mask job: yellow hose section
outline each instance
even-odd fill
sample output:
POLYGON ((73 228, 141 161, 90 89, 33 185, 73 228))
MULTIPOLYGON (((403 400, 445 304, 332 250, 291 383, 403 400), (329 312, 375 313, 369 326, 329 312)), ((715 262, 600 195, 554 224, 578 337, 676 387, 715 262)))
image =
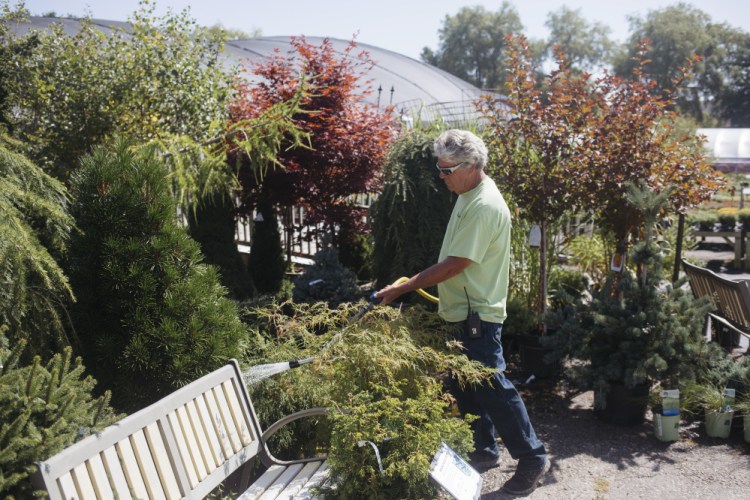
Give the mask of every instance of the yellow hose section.
MULTIPOLYGON (((425 298, 435 303, 439 303, 439 298, 432 295, 420 288, 415 291, 425 298)), ((401 277, 392 284, 397 285, 405 282, 410 279, 407 277, 401 277)))

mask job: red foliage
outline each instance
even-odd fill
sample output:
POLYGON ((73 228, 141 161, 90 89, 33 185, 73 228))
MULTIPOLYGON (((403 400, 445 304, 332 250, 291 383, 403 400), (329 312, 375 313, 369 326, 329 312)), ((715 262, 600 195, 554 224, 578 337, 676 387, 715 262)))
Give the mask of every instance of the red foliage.
MULTIPOLYGON (((553 221, 568 209, 591 210, 596 213, 599 224, 619 241, 636 232, 642 223, 643 215, 626 202, 625 182, 644 182, 656 193, 668 188, 673 189, 669 201, 672 209, 681 212, 706 200, 722 185, 721 175, 713 169, 698 137, 679 133, 675 125, 675 114, 671 111, 673 95, 658 92, 653 82, 647 82, 643 76, 645 43, 642 47, 633 79, 624 79, 608 73, 596 80, 586 73, 577 74, 569 68, 562 53, 557 54, 557 66, 543 86, 537 84, 526 38, 510 36, 507 43, 510 75, 506 85, 507 99, 500 101, 489 97, 479 105, 488 121, 490 141, 503 182, 521 208, 536 222, 553 221), (509 122, 497 109, 511 106, 514 119, 509 122)), ((694 61, 688 61, 674 80, 677 88, 694 61)))
POLYGON ((239 84, 239 94, 230 107, 230 119, 233 123, 258 117, 273 105, 294 98, 302 85, 307 91, 301 101, 302 111, 292 117, 295 125, 310 135, 310 147, 282 148, 277 158, 279 164, 266 169, 254 164, 250 156, 237 148, 229 155, 240 164, 239 174, 243 189, 243 211, 250 212, 261 197, 266 197, 275 204, 283 206, 299 205, 304 207, 311 222, 325 222, 330 229, 335 226, 351 228, 361 223, 363 212, 346 202, 349 195, 373 191, 379 188, 379 172, 393 137, 393 125, 389 108, 382 112, 364 103, 363 97, 372 90, 363 76, 374 64, 365 50, 355 54, 356 43, 352 40, 343 53, 336 53, 328 38, 319 46, 314 46, 301 37, 292 39, 293 48, 285 55, 277 53, 266 62, 251 65, 249 69, 261 82, 253 84, 245 82, 239 84))

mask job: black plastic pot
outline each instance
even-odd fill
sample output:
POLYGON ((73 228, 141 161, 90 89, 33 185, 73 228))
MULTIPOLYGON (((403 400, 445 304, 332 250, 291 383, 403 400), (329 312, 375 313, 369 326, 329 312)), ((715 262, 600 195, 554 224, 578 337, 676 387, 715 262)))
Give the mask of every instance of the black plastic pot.
POLYGON ((644 384, 631 388, 621 384, 611 384, 610 389, 603 396, 599 393, 595 391, 595 403, 594 412, 599 419, 605 422, 617 425, 630 426, 641 425, 644 421, 648 403, 649 390, 650 386, 648 384, 644 384))
POLYGON ((545 362, 545 356, 554 349, 542 345, 540 337, 535 335, 519 335, 518 340, 519 352, 522 370, 526 376, 534 375, 537 378, 555 378, 560 376, 561 370, 561 365, 559 360, 552 363, 545 362))

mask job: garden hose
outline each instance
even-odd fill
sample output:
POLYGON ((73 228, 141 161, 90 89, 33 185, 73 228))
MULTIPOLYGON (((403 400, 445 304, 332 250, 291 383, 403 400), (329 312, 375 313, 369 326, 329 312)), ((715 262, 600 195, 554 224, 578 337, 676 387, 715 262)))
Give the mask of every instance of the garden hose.
MULTIPOLYGON (((439 298, 432 295, 420 288, 415 290, 418 294, 432 302, 437 303, 439 302, 439 298)), ((401 277, 392 284, 397 285, 405 282, 410 279, 407 277, 401 277)))

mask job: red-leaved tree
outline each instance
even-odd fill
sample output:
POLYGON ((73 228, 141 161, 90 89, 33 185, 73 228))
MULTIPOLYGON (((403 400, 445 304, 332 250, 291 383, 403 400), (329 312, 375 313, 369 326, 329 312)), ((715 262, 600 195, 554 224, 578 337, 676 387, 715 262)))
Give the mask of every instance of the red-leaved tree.
POLYGON ((292 39, 292 49, 286 54, 277 53, 267 61, 252 64, 246 70, 254 74, 258 83, 240 82, 238 94, 230 108, 230 120, 234 122, 256 117, 275 104, 292 99, 301 89, 305 90, 300 105, 303 110, 292 116, 296 126, 309 135, 309 147, 281 148, 275 163, 255 164, 254 159, 239 148, 232 150, 230 159, 247 168, 238 169, 243 190, 240 211, 249 215, 261 200, 268 200, 282 210, 282 215, 289 213, 292 206, 301 206, 306 210, 307 222, 314 223, 322 222, 336 244, 363 229, 365 211, 350 202, 350 195, 374 191, 379 188, 379 172, 394 133, 390 109, 380 110, 364 102, 364 97, 372 90, 365 76, 375 63, 366 51, 357 51, 357 44, 352 40, 342 53, 338 53, 327 38, 318 47, 302 37, 292 39))

